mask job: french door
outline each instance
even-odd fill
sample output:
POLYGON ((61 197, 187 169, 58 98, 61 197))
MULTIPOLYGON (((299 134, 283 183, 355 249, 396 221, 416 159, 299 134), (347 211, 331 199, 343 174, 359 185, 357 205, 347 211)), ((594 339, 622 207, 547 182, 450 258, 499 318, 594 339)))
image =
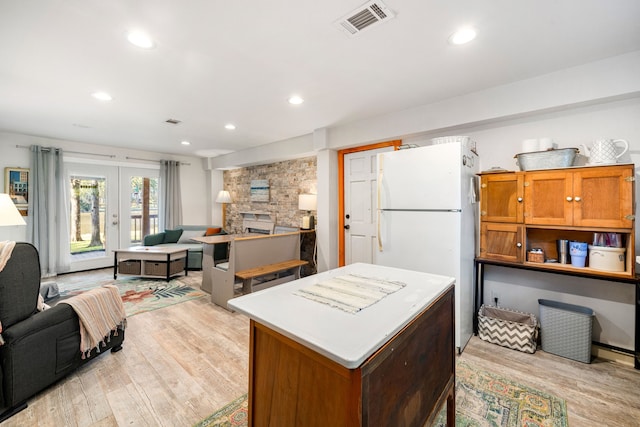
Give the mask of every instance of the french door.
POLYGON ((134 168, 104 164, 67 162, 65 166, 69 193, 69 222, 70 226, 69 247, 71 262, 70 271, 77 271, 113 266, 113 250, 140 244, 144 235, 158 231, 157 211, 158 201, 158 168, 134 168))
POLYGON ((69 223, 70 227, 69 244, 71 263, 71 271, 78 271, 105 267, 113 265, 113 250, 118 248, 119 218, 119 209, 118 196, 119 192, 118 175, 118 168, 114 166, 70 162, 65 164, 66 173, 69 192, 69 223))

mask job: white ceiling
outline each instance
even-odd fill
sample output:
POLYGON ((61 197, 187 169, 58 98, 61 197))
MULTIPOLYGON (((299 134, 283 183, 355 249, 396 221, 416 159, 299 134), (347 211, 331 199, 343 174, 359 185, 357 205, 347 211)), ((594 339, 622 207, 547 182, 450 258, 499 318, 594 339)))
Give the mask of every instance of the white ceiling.
POLYGON ((262 1, 182 0, 0 0, 0 130, 76 141, 188 155, 212 156, 311 133, 314 129, 330 127, 495 86, 640 49, 640 0, 547 0, 525 1, 503 0, 382 0, 397 17, 349 38, 332 23, 365 2, 361 0, 282 0, 262 1), (478 38, 464 47, 448 45, 447 38, 455 29, 470 24, 478 30, 478 38), (146 30, 158 45, 148 52, 126 42, 127 31, 136 28, 146 30), (104 104, 89 96, 97 90, 109 91, 114 100, 104 104), (307 101, 299 106, 289 105, 285 100, 295 92, 307 101), (170 117, 184 121, 177 126, 164 123, 170 117), (225 123, 236 123, 236 131, 225 130, 225 123), (188 148, 179 144, 184 139, 192 142, 188 148))

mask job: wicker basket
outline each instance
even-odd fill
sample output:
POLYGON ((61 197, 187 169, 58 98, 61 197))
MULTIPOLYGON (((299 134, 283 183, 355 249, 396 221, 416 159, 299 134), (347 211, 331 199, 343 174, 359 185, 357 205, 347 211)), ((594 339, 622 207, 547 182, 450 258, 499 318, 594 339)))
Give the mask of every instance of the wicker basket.
POLYGON ((480 309, 478 315, 478 336, 485 341, 527 353, 535 353, 538 333, 538 323, 536 317, 532 314, 504 308, 483 305, 480 309))
MULTIPOLYGON (((145 274, 155 276, 167 276, 167 262, 157 262, 145 261, 145 274)), ((185 262, 184 258, 180 258, 182 259, 172 260, 169 265, 169 275, 171 276, 177 274, 181 272, 185 269, 185 262)))
POLYGON ((545 257, 544 252, 537 252, 529 251, 528 254, 528 261, 531 262, 540 263, 544 263, 545 261, 545 257))
POLYGON ((118 272, 121 274, 130 274, 139 275, 141 272, 141 262, 138 260, 126 260, 118 262, 118 272))

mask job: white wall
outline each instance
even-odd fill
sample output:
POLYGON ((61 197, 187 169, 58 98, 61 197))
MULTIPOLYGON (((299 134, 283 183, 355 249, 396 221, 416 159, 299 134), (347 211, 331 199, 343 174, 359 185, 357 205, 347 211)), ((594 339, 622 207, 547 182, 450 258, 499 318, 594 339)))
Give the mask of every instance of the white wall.
MULTIPOLYGON (((115 148, 77 142, 61 140, 4 132, 0 132, 0 167, 2 174, 0 181, 0 191, 4 192, 5 185, 4 168, 9 167, 30 168, 30 150, 23 148, 16 148, 17 145, 24 146, 37 145, 61 148, 71 156, 112 165, 135 167, 139 165, 149 166, 150 162, 130 159, 126 157, 156 161, 163 159, 170 160, 179 160, 189 165, 183 165, 181 172, 181 179, 183 210, 183 223, 188 224, 209 224, 212 216, 212 198, 207 183, 207 172, 204 168, 204 161, 199 158, 171 155, 159 153, 115 148), (116 155, 112 158, 72 153, 72 151, 84 153, 116 155)), ((26 227, 22 226, 20 231, 11 231, 11 240, 26 240, 26 227)), ((7 239, 5 230, 0 230, 0 239, 7 239)))

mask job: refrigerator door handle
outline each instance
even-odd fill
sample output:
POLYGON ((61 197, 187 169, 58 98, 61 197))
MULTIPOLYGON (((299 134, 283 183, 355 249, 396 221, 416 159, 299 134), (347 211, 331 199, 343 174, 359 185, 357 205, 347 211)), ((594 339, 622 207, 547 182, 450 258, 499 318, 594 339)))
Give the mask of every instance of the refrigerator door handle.
POLYGON ((379 208, 377 211, 378 218, 377 219, 377 234, 378 248, 379 252, 383 252, 383 247, 381 233, 381 219, 382 219, 381 215, 381 211, 379 208))

